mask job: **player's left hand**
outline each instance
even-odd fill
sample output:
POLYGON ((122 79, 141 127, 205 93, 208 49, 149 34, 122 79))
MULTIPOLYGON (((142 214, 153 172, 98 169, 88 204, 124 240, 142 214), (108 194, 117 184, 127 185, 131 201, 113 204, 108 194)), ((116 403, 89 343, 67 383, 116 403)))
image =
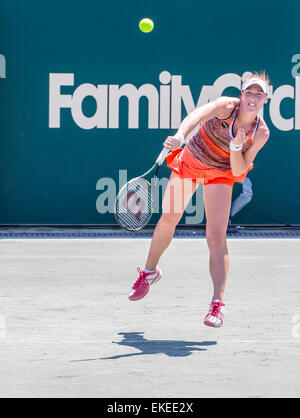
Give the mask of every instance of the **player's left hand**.
POLYGON ((233 144, 238 145, 240 145, 246 143, 248 139, 246 135, 245 130, 243 128, 239 128, 236 136, 233 140, 233 144))

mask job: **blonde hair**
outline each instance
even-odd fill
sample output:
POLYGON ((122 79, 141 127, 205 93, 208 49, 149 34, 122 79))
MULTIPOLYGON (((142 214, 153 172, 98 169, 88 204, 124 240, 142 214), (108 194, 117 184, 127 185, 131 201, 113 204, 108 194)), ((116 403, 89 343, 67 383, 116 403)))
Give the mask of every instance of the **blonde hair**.
POLYGON ((241 80, 244 82, 251 78, 258 78, 265 82, 269 87, 270 83, 270 80, 268 75, 267 75, 265 70, 261 70, 259 71, 255 71, 245 77, 245 79, 241 80))

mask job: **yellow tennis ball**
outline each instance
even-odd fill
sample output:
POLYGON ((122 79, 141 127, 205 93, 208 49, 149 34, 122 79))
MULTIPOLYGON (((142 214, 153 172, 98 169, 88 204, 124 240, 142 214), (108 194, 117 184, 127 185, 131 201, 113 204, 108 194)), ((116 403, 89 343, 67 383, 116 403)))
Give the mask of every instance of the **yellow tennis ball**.
POLYGON ((139 27, 142 32, 147 33, 151 32, 153 29, 154 28, 154 24, 152 20, 148 18, 143 18, 139 23, 139 27))

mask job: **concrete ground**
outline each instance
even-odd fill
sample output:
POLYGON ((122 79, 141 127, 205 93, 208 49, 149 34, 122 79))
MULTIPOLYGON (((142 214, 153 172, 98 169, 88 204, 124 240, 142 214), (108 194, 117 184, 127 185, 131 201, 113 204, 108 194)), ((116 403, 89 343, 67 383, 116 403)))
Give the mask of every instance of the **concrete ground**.
POLYGON ((212 291, 208 270, 208 251, 204 239, 175 239, 162 258, 160 265, 164 273, 162 280, 152 287, 146 298, 137 302, 128 302, 127 295, 132 283, 137 279, 136 266, 143 266, 150 239, 25 239, 25 240, 0 240, 1 285, 0 324, 0 397, 171 397, 300 397, 300 276, 299 239, 229 239, 228 244, 231 260, 226 296, 225 326, 221 329, 212 329, 203 325, 212 291))

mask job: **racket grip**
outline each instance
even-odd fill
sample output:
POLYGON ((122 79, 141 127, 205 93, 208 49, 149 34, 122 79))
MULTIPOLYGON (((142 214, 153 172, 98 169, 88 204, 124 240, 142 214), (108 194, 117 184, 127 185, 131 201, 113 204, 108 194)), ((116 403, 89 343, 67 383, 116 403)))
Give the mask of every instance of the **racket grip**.
POLYGON ((162 165, 165 159, 169 152, 169 150, 165 148, 163 148, 163 149, 159 155, 156 161, 156 164, 160 165, 158 166, 162 165))

